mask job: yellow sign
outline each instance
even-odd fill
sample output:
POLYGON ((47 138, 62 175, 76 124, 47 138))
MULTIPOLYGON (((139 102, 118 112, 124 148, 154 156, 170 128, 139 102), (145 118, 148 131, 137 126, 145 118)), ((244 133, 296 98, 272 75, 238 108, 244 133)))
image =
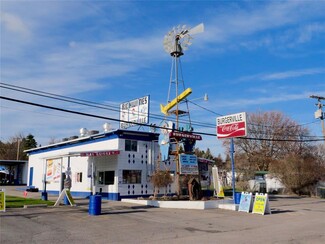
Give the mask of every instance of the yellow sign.
POLYGON ((268 196, 266 193, 265 195, 261 193, 262 194, 258 194, 258 192, 255 196, 254 205, 253 204, 253 209, 252 213, 255 213, 265 215, 263 214, 268 213, 272 214, 271 213, 269 205, 268 196))
POLYGON ((72 197, 70 190, 66 189, 66 195, 69 201, 72 206, 76 205, 73 198, 72 197))
POLYGON ((218 187, 217 197, 224 198, 225 197, 223 187, 223 186, 222 182, 219 178, 218 176, 219 189, 218 187))
POLYGON ((177 103, 183 100, 189 95, 192 93, 192 89, 190 88, 188 88, 184 91, 169 103, 165 106, 161 105, 163 104, 160 105, 161 111, 163 113, 166 115, 168 115, 169 110, 173 108, 177 103))
POLYGON ((5 192, 4 191, 0 191, 0 213, 1 211, 5 212, 5 192))

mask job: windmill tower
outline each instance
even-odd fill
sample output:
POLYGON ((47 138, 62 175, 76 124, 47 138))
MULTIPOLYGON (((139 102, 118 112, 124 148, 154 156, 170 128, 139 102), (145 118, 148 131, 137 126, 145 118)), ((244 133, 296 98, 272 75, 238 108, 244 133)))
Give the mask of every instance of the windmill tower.
MULTIPOLYGON (((174 117, 176 131, 182 131, 184 130, 191 133, 193 131, 191 121, 187 97, 192 93, 192 88, 186 88, 183 77, 180 57, 184 55, 184 51, 191 45, 192 35, 200 33, 204 31, 204 25, 202 23, 192 28, 190 28, 185 25, 175 27, 165 35, 163 43, 165 51, 171 55, 172 59, 170 78, 167 100, 167 104, 160 106, 162 112, 166 117, 170 116, 174 117), (184 123, 185 126, 180 128, 180 122, 184 123)), ((177 195, 179 196, 181 191, 180 186, 180 165, 178 157, 179 151, 179 145, 182 138, 172 136, 168 138, 172 148, 173 148, 172 153, 176 162, 176 181, 177 185, 176 187, 177 195)))
POLYGON ((184 119, 185 123, 188 123, 188 126, 191 127, 191 122, 188 104, 187 96, 191 94, 192 92, 191 88, 186 88, 183 77, 180 57, 184 55, 184 51, 192 44, 191 41, 193 39, 192 35, 203 32, 204 31, 204 27, 203 23, 202 23, 193 28, 190 28, 185 25, 175 27, 165 35, 163 44, 165 51, 171 55, 172 59, 169 87, 166 106, 161 105, 161 112, 167 116, 174 115, 176 118, 176 128, 179 129, 179 118, 181 117, 188 116, 187 120, 184 119))

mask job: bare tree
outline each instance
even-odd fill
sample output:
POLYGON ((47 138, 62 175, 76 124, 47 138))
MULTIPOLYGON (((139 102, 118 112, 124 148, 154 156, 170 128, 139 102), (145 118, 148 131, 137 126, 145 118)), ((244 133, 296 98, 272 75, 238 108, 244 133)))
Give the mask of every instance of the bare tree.
MULTIPOLYGON (((248 134, 247 138, 241 138, 235 139, 235 143, 236 157, 240 157, 244 168, 254 170, 269 170, 269 166, 275 161, 283 158, 290 152, 301 153, 308 149, 307 143, 302 140, 300 141, 304 136, 308 136, 309 134, 308 130, 298 125, 296 122, 285 116, 280 112, 260 112, 248 115, 247 123, 248 134)), ((225 141, 224 145, 229 148, 229 141, 225 141)))
POLYGON ((318 181, 324 178, 325 172, 325 168, 324 161, 318 158, 317 151, 317 146, 313 146, 315 147, 310 147, 310 151, 299 154, 292 153, 288 154, 285 158, 278 161, 271 165, 271 171, 275 173, 281 180, 281 182, 285 185, 287 189, 294 193, 299 194, 305 194, 314 195, 316 189, 315 187, 318 181))
MULTIPOLYGON (((247 138, 239 138, 235 139, 235 152, 236 171, 245 179, 252 177, 255 171, 269 171, 275 174, 288 189, 293 192, 299 194, 304 193, 313 194, 317 182, 325 178, 325 151, 323 145, 313 145, 305 139, 310 135, 308 129, 299 126, 296 122, 285 116, 279 112, 260 112, 248 115, 248 134, 247 138)), ((223 144, 229 148, 229 141, 223 144)))

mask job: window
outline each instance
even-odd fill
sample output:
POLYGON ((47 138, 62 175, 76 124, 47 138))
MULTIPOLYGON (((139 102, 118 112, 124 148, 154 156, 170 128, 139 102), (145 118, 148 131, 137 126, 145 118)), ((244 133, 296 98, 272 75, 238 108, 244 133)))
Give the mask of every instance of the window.
POLYGON ((132 151, 137 152, 137 141, 133 140, 125 140, 125 151, 132 151))
POLYGON ((112 185, 114 184, 114 180, 115 172, 113 171, 101 171, 99 172, 98 173, 98 184, 103 185, 112 185))
POLYGON ((123 183, 126 184, 140 184, 141 182, 141 170, 123 170, 123 183))
POLYGON ((76 182, 82 182, 82 172, 78 172, 80 173, 76 173, 76 182))

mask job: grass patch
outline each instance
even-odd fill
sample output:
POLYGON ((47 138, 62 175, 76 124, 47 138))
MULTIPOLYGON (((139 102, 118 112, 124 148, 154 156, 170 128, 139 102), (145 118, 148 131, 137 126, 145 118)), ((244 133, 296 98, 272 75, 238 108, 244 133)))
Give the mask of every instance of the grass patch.
POLYGON ((23 208, 24 205, 28 205, 43 204, 47 204, 48 206, 52 206, 56 203, 52 201, 46 201, 39 199, 26 198, 13 196, 6 196, 6 208, 23 208))

